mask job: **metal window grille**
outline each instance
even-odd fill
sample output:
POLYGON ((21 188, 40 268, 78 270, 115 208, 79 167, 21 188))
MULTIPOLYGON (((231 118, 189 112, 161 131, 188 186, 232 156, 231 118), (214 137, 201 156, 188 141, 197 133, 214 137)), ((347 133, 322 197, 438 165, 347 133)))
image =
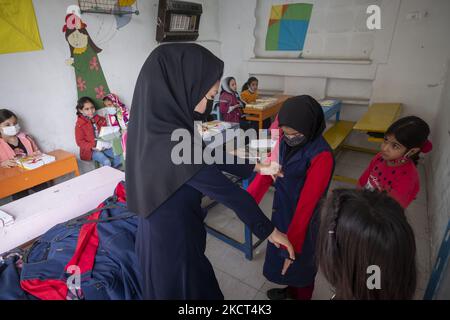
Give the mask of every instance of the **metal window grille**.
MULTIPOLYGON (((135 14, 139 14, 139 11, 137 7, 137 0, 130 6, 126 7, 124 6, 120 6, 119 3, 123 3, 127 1, 115 0, 78 0, 79 6, 82 13, 97 13, 117 15, 135 14)), ((129 2, 132 3, 132 1, 129 2)))

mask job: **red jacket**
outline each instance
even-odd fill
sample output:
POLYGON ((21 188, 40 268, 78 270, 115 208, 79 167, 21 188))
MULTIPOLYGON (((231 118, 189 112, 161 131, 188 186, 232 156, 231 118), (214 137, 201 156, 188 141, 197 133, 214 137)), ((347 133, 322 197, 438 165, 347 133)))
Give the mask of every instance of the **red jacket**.
POLYGON ((242 112, 239 107, 228 113, 230 107, 241 104, 240 103, 240 102, 236 96, 235 95, 225 91, 223 91, 220 95, 220 102, 219 106, 222 120, 228 122, 239 123, 241 118, 242 112))
MULTIPOLYGON (((92 149, 96 146, 96 142, 95 137, 94 128, 92 124, 89 120, 84 117, 79 115, 76 123, 75 130, 75 136, 77 145, 80 147, 80 156, 81 160, 89 161, 92 160, 92 149)), ((105 118, 95 114, 94 119, 99 131, 101 127, 108 125, 105 118)))

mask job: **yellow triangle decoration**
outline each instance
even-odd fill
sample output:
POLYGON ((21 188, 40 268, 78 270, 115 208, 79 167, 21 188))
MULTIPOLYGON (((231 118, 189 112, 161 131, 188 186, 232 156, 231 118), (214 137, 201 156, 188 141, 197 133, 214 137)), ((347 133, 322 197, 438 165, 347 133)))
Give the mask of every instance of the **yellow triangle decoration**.
POLYGON ((33 5, 32 0, 0 0, 0 54, 29 51, 41 50, 43 49, 33 5))

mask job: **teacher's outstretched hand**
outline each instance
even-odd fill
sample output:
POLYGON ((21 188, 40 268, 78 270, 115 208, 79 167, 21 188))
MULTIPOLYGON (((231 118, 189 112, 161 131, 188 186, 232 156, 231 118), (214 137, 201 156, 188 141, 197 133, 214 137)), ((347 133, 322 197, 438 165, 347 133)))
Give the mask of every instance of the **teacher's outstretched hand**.
POLYGON ((280 248, 280 245, 284 246, 288 252, 291 260, 295 260, 295 254, 294 249, 287 237, 287 235, 281 232, 277 229, 275 228, 274 230, 268 238, 268 240, 278 248, 280 248))

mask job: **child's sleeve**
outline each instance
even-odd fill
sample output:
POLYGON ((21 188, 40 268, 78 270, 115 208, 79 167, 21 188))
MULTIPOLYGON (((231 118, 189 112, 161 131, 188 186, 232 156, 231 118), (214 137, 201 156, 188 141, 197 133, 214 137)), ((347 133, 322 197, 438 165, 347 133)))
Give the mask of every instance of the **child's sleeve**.
POLYGON ((99 119, 97 123, 100 130, 101 127, 107 126, 107 122, 105 117, 101 116, 99 116, 99 119))
POLYGON ((249 98, 248 91, 246 90, 244 91, 242 91, 241 94, 241 100, 242 100, 247 104, 248 104, 250 99, 249 98))
POLYGON ((77 126, 75 130, 75 136, 77 145, 82 149, 92 149, 95 147, 96 143, 96 141, 95 140, 91 141, 88 141, 85 136, 83 132, 80 127, 77 126))
POLYGON ((303 245, 311 218, 318 204, 329 184, 333 169, 334 162, 332 154, 327 151, 319 154, 313 159, 307 173, 306 180, 301 192, 293 218, 289 226, 287 234, 289 240, 292 244, 296 253, 301 253, 303 245))
POLYGON ((369 165, 360 177, 358 181, 358 186, 361 188, 363 188, 367 183, 369 177, 374 165, 375 161, 378 159, 379 155, 376 155, 371 161, 369 165))
POLYGON ((369 168, 368 166, 360 177, 358 181, 358 187, 363 188, 367 183, 370 173, 371 170, 370 165, 369 168))
POLYGON ((262 175, 258 173, 247 189, 247 192, 253 197, 255 201, 259 204, 271 185, 272 185, 273 181, 272 177, 268 175, 262 175))
POLYGON ((220 96, 220 101, 219 106, 220 112, 221 114, 225 114, 228 113, 230 105, 231 105, 231 100, 228 96, 224 95, 222 96, 220 96))

